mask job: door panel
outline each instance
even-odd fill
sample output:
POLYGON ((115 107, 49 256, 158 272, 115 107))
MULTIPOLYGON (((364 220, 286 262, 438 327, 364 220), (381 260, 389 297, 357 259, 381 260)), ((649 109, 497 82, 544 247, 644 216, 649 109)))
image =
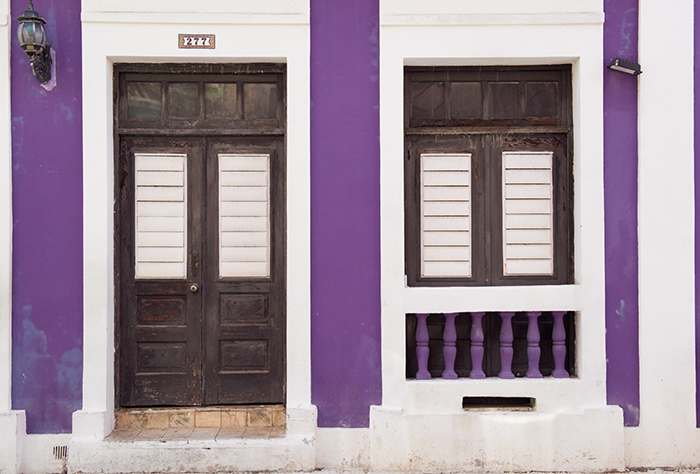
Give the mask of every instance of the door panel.
POLYGON ((119 357, 120 373, 120 402, 122 406, 197 405, 202 402, 201 377, 201 294, 189 289, 201 279, 200 257, 202 244, 202 205, 201 185, 205 146, 204 139, 181 139, 126 137, 121 140, 119 188, 120 316, 119 357), (177 253, 174 257, 166 252, 177 253))
POLYGON ((120 151, 118 225, 120 305, 119 362, 120 405, 143 406, 284 403, 285 290, 284 199, 285 194, 283 138, 206 138, 122 137, 120 151))
POLYGON ((285 182, 282 138, 219 138, 209 143, 207 154, 207 250, 206 285, 205 374, 205 404, 266 403, 282 403, 284 399, 285 276, 284 213, 285 182))

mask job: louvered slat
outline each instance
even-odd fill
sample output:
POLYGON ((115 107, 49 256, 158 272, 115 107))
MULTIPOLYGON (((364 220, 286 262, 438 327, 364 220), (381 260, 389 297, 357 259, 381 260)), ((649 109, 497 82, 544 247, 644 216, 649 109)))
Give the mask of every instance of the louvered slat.
POLYGON ((186 184, 186 154, 135 154, 136 181, 135 198, 136 224, 135 277, 157 279, 186 278, 186 229, 187 221, 186 184))
POLYGON ((269 167, 270 156, 266 154, 219 154, 219 273, 221 277, 270 277, 270 247, 269 243, 270 223, 269 194, 269 167))
POLYGON ((421 276, 426 277, 471 277, 471 154, 463 153, 421 153, 421 188, 420 192, 421 206, 421 276))
POLYGON ((502 156, 503 168, 503 269, 504 275, 553 275, 553 207, 552 164, 553 154, 549 152, 504 152, 502 156))

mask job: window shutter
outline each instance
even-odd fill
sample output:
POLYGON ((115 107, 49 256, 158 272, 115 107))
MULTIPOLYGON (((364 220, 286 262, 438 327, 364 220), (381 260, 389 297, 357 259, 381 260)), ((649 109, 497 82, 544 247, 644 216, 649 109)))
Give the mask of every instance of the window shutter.
POLYGON ((183 154, 136 154, 135 155, 136 181, 136 197, 135 201, 136 211, 136 251, 135 278, 186 278, 187 273, 186 262, 186 222, 187 218, 186 187, 186 171, 187 155, 183 154))
POLYGON ((420 155, 421 165, 420 177, 421 181, 420 195, 421 241, 421 276, 426 277, 471 277, 471 154, 465 153, 461 154, 455 153, 437 154, 429 153, 420 155))
POLYGON ((221 277, 270 277, 270 249, 269 174, 270 154, 219 154, 219 161, 219 272, 221 277))
POLYGON ((553 199, 552 170, 553 152, 506 152, 502 154, 503 174, 503 275, 553 275, 553 199))

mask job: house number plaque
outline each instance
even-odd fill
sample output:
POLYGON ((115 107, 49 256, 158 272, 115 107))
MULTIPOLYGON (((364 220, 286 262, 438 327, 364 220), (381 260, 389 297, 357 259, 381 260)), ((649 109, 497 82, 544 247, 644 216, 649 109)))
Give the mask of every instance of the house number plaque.
POLYGON ((179 43, 179 49, 215 49, 215 35, 200 35, 178 34, 179 43))

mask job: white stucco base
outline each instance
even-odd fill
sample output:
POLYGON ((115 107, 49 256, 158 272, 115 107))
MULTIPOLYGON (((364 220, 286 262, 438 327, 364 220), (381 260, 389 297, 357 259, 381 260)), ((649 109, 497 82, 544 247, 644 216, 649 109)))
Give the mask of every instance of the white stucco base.
POLYGON ((517 412, 489 411, 442 414, 407 414, 403 410, 371 407, 371 467, 373 471, 417 471, 426 472, 487 471, 585 471, 592 472, 624 470, 624 440, 622 410, 616 406, 589 407, 578 411, 548 412, 517 412))
POLYGON ((370 430, 366 428, 317 428, 316 433, 316 469, 370 469, 370 430))
POLYGON ((65 434, 36 434, 26 435, 23 441, 21 472, 23 474, 34 474, 57 473, 63 472, 65 460, 54 456, 54 447, 68 446, 72 435, 64 433, 65 434))
POLYGON ((144 473, 156 471, 165 473, 176 472, 228 472, 235 471, 286 470, 291 471, 312 470, 315 464, 314 447, 314 439, 299 435, 275 439, 229 439, 221 441, 183 442, 176 441, 160 442, 104 442, 82 439, 73 440, 70 447, 69 473, 144 473))
POLYGON ((106 474, 129 473, 149 473, 155 470, 164 473, 199 472, 276 471, 312 471, 316 465, 315 433, 317 416, 315 406, 303 407, 287 408, 287 433, 285 437, 266 439, 228 439, 209 441, 109 441, 98 435, 103 424, 99 413, 78 412, 74 417, 75 431, 69 446, 68 473, 102 473, 106 474))
POLYGON ((104 412, 100 411, 94 412, 84 410, 80 410, 73 413, 72 422, 74 435, 78 438, 101 439, 108 435, 114 427, 114 411, 104 412))
POLYGON ((13 410, 0 413, 0 440, 2 440, 2 449, 0 449, 0 472, 10 474, 19 474, 21 467, 23 443, 26 431, 26 416, 24 410, 13 410))
POLYGON ((646 470, 661 467, 667 470, 673 470, 692 469, 697 471, 700 467, 700 430, 695 427, 694 423, 674 424, 668 423, 664 424, 657 421, 652 428, 645 427, 642 423, 641 427, 625 428, 625 437, 626 441, 625 456, 626 465, 629 469, 640 470, 646 470))

